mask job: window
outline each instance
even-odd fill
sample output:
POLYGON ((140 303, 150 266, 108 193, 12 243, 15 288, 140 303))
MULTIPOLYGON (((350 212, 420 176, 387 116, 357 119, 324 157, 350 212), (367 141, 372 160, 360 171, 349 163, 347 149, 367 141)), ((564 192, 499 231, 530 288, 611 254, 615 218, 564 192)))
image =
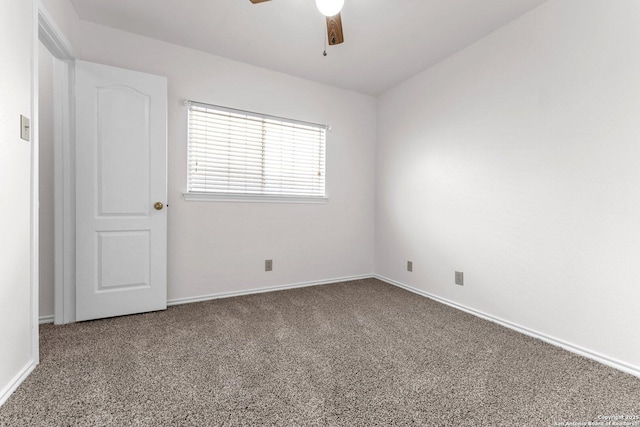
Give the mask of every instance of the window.
POLYGON ((325 200, 325 154, 326 126, 188 101, 188 192, 185 197, 190 195, 205 198, 260 199, 325 200))

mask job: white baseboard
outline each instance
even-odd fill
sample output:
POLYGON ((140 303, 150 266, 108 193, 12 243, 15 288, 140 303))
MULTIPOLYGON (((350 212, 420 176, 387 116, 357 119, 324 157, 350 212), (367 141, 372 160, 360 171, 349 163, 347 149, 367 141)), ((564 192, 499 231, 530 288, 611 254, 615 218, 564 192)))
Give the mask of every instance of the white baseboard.
POLYGON ((4 404, 11 395, 28 376, 35 369, 36 365, 32 359, 18 373, 0 392, 0 407, 4 404))
MULTIPOLYGON (((490 321, 528 336, 532 337, 619 370, 640 378, 640 368, 627 363, 565 341, 536 331, 452 301, 410 286, 380 275, 364 275, 352 276, 322 280, 305 282, 239 291, 212 294, 195 297, 180 298, 167 301, 168 306, 226 298, 254 294, 306 287, 371 278, 375 278, 387 283, 468 313, 480 318, 490 321)), ((40 324, 53 322, 53 316, 43 316, 39 318, 40 324)), ((35 366, 35 364, 16 384, 11 393, 15 389, 35 366)), ((5 390, 0 395, 0 406, 4 397, 5 390)))
POLYGON ((189 303, 206 301, 210 300, 262 293, 313 286, 357 280, 372 278, 373 274, 367 274, 365 275, 360 275, 314 281, 296 283, 292 284, 282 285, 238 291, 219 293, 200 296, 174 299, 167 301, 167 306, 171 306, 189 303))
POLYGON ((519 325, 449 300, 396 281, 380 275, 374 275, 375 278, 390 284, 452 307, 516 331, 523 334, 540 340, 555 346, 560 347, 568 351, 590 359, 640 378, 640 368, 627 363, 598 353, 582 347, 519 325))
POLYGON ((54 323, 54 315, 49 315, 47 316, 40 316, 39 319, 39 324, 43 324, 54 323))

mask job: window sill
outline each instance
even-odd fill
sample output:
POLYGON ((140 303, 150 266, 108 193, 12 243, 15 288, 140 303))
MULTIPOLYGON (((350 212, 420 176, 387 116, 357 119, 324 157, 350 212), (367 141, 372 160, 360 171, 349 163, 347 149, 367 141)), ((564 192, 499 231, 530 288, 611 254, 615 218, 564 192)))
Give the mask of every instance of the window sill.
POLYGON ((267 195, 251 195, 237 194, 185 192, 183 194, 185 201, 216 202, 237 202, 260 203, 287 203, 310 204, 324 204, 328 202, 328 197, 287 196, 267 195))

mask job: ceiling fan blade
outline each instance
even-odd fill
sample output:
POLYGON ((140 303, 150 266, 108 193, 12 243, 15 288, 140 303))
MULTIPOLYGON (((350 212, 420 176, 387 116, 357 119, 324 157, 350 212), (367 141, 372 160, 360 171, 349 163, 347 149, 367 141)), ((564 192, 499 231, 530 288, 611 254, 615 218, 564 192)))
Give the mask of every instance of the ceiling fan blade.
POLYGON ((326 17, 327 27, 327 32, 329 45, 336 45, 344 42, 343 30, 340 12, 336 15, 331 17, 326 17))
POLYGON ((260 3, 267 1, 270 1, 268 0, 250 0, 251 2, 251 3, 255 4, 260 3))

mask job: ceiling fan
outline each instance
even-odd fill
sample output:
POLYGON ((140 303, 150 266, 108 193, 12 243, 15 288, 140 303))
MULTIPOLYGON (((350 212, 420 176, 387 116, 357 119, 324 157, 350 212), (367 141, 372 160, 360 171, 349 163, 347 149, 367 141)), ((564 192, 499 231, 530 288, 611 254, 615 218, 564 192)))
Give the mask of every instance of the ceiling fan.
MULTIPOLYGON (((336 45, 344 42, 343 30, 342 25, 340 12, 344 4, 344 0, 316 0, 316 6, 321 13, 326 16, 328 41, 329 45, 336 45)), ((265 2, 271 0, 249 0, 254 4, 265 2)))

